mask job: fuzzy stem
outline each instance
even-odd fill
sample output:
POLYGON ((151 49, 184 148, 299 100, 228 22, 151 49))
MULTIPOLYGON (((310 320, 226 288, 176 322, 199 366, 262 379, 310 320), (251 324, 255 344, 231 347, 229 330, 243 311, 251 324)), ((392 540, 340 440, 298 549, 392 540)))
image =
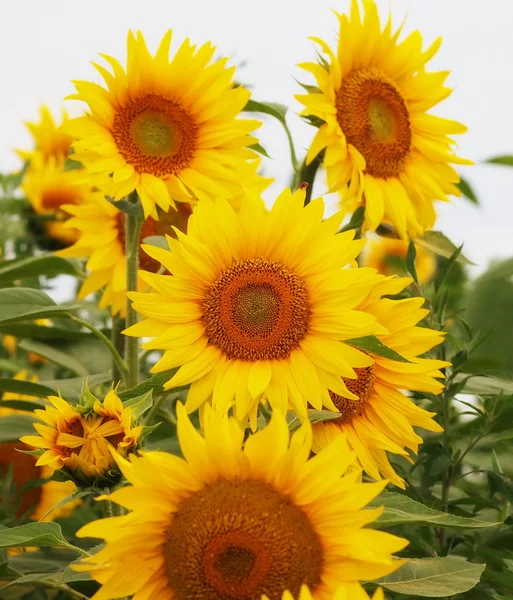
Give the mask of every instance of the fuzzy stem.
MULTIPOLYGON (((136 215, 126 214, 125 238, 126 242, 127 282, 127 292, 132 291, 137 291, 137 281, 139 241, 140 234, 143 218, 136 215)), ((133 387, 138 384, 139 376, 139 340, 135 337, 127 336, 125 340, 125 360, 128 367, 128 376, 126 382, 127 387, 133 387)), ((126 312, 126 324, 127 328, 137 323, 137 313, 132 307, 131 300, 127 297, 126 312)))

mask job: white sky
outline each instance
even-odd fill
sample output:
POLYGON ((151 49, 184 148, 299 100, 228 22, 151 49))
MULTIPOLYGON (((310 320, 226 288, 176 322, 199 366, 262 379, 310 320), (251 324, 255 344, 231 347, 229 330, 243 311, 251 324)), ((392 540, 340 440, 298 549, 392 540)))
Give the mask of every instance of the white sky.
MULTIPOLYGON (((11 148, 31 146, 22 121, 36 119, 39 103, 47 103, 54 112, 62 105, 62 98, 73 91, 71 79, 100 80, 90 63, 101 52, 124 58, 127 29, 141 29, 153 49, 168 28, 173 28, 176 42, 188 37, 198 44, 211 39, 221 52, 246 65, 238 72, 238 80, 251 85, 254 99, 291 105, 288 121, 295 136, 298 153, 302 155, 315 131, 296 116, 300 106, 292 97, 301 90, 292 77, 305 78, 294 65, 314 58, 314 44, 306 38, 312 35, 335 41, 337 22, 329 8, 341 11, 347 8, 349 0, 180 0, 88 0, 84 3, 64 0, 2 2, 2 34, 0 38, 0 70, 2 82, 0 101, 0 171, 15 169, 19 164, 11 148)), ((511 225, 513 221, 513 169, 479 164, 485 157, 513 153, 513 121, 512 117, 513 71, 510 60, 513 55, 513 0, 495 0, 489 3, 477 0, 377 0, 383 16, 391 5, 397 24, 408 11, 407 30, 420 29, 427 45, 440 35, 445 39, 442 48, 430 65, 432 69, 452 70, 450 82, 455 91, 452 96, 436 109, 435 113, 466 123, 470 131, 459 140, 460 154, 479 163, 474 167, 466 167, 464 174, 474 187, 482 203, 479 209, 462 199, 440 207, 438 227, 456 243, 465 242, 465 254, 480 266, 475 272, 480 272, 491 258, 513 256, 511 225)), ((269 119, 259 133, 262 142, 274 160, 266 162, 266 174, 278 180, 268 197, 272 197, 289 182, 290 171, 286 141, 278 123, 269 119)), ((67 102, 71 114, 80 114, 80 102, 67 102)))

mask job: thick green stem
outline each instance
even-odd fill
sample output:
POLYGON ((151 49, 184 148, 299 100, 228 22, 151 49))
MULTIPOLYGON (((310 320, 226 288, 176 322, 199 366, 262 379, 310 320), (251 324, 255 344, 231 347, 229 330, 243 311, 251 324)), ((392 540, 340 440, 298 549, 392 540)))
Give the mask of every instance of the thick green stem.
POLYGON ((303 162, 297 174, 296 187, 299 187, 304 184, 307 184, 304 206, 308 205, 311 200, 315 178, 324 158, 324 152, 321 152, 310 164, 306 165, 306 158, 303 162))
MULTIPOLYGON (((67 318, 88 329, 101 341, 104 343, 111 353, 114 363, 125 380, 128 376, 128 369, 127 365, 117 350, 112 341, 99 330, 90 323, 67 312, 67 318)), ((115 376, 113 380, 116 380, 115 376)))
MULTIPOLYGON (((121 331, 125 328, 125 324, 124 320, 113 316, 111 322, 111 333, 110 340, 113 345, 120 356, 121 356, 124 350, 124 336, 121 335, 121 331)), ((117 361, 113 358, 113 363, 112 367, 113 371, 113 381, 116 382, 120 380, 125 375, 119 370, 117 361)))
MULTIPOLYGON (((137 290, 137 281, 139 241, 140 232, 143 221, 142 217, 136 215, 126 214, 125 238, 126 242, 127 282, 127 292, 137 290)), ((125 340, 125 360, 128 367, 128 376, 126 382, 127 387, 133 387, 138 384, 139 376, 139 340, 135 337, 127 336, 125 340)), ((126 326, 129 327, 137 323, 137 314, 133 308, 130 300, 127 296, 126 315, 126 326)))
POLYGON ((150 425, 152 424, 157 413, 165 397, 164 395, 161 396, 156 398, 153 402, 153 404, 145 419, 144 420, 144 424, 146 425, 150 425))

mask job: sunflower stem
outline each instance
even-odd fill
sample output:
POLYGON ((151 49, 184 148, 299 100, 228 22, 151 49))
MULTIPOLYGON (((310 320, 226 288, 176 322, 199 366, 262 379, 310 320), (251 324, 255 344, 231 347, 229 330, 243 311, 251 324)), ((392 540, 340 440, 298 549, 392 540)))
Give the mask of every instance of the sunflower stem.
POLYGON ((306 157, 297 173, 296 183, 295 187, 298 188, 304 183, 308 184, 306 188, 306 194, 304 204, 306 206, 310 203, 313 191, 314 183, 319 167, 321 166, 324 158, 324 151, 323 151, 317 155, 310 164, 306 164, 306 157))
MULTIPOLYGON (((127 292, 133 291, 137 291, 139 240, 143 217, 127 213, 125 231, 126 246, 127 278, 127 292)), ((139 340, 135 337, 127 336, 125 340, 125 360, 128 367, 128 376, 126 380, 126 384, 128 388, 133 387, 138 384, 139 376, 139 340)), ((126 324, 127 328, 137 323, 137 313, 132 307, 131 300, 127 297, 126 312, 126 324)), ((135 196, 136 201, 138 202, 137 196, 135 196)))

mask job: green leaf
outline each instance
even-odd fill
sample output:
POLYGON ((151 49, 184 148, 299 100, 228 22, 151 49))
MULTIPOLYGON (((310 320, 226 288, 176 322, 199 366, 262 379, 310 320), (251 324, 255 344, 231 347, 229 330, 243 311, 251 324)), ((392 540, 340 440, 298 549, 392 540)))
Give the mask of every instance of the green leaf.
POLYGON ((134 421, 139 420, 140 416, 146 412, 153 404, 153 390, 151 390, 143 395, 131 398, 124 402, 124 407, 130 407, 132 412, 132 417, 134 421))
MULTIPOLYGON (((53 389, 55 394, 60 394, 69 401, 77 401, 80 399, 80 395, 84 382, 84 378, 69 378, 65 379, 42 381, 41 384, 53 389)), ((92 389, 101 384, 111 381, 113 377, 108 373, 101 373, 99 374, 89 375, 87 378, 89 388, 92 389)))
POLYGON ((406 261, 406 266, 409 273, 417 284, 418 280, 415 264, 416 258, 416 252, 414 240, 410 240, 407 252, 406 261))
POLYGON ((19 411, 32 412, 37 409, 45 409, 46 404, 39 402, 34 401, 17 399, 11 400, 0 400, 0 408, 8 408, 13 409, 19 411))
POLYGON ((156 236, 150 236, 143 239, 143 243, 161 248, 166 250, 169 251, 169 246, 165 237, 166 236, 160 236, 154 235, 156 236))
POLYGON ((41 291, 36 289, 19 287, 15 288, 0 289, 0 324, 5 324, 42 318, 59 316, 66 312, 74 311, 80 308, 80 305, 57 305, 48 295, 41 291))
POLYGON ((264 156, 267 158, 271 159, 265 148, 258 143, 256 143, 248 147, 255 151, 264 156))
POLYGON ((503 155, 494 157, 491 158, 486 160, 485 162, 490 164, 494 164, 506 166, 513 166, 513 155, 503 155))
POLYGON ((73 341, 95 338, 91 333, 87 333, 73 329, 69 329, 61 327, 40 325, 33 323, 16 323, 12 324, 0 326, 0 334, 5 335, 12 335, 17 338, 22 339, 48 340, 73 341))
POLYGON ((455 383, 465 379, 467 380, 461 392, 471 394, 475 394, 483 396, 501 394, 499 393, 513 394, 513 382, 492 376, 470 376, 463 374, 457 374, 454 378, 455 383))
POLYGON ((121 200, 115 200, 107 196, 106 195, 106 200, 118 209, 126 214, 134 216, 138 216, 143 217, 144 213, 142 205, 140 201, 134 202, 125 199, 121 200))
POLYGON ((363 350, 375 355, 399 362, 404 362, 408 363, 411 362, 398 353, 381 342, 375 335, 347 340, 344 342, 361 350, 363 350))
MULTIPOLYGON (((171 370, 156 374, 134 387, 119 393, 118 396, 124 401, 135 397, 139 397, 151 391, 155 394, 162 393, 164 384, 171 379, 178 369, 171 369, 171 370)), ((177 390, 169 390, 173 392, 177 390)))
POLYGON ((16 548, 28 546, 56 546, 69 547, 68 543, 63 537, 60 525, 53 522, 36 522, 12 528, 0 529, 0 548, 16 548))
POLYGON ((465 592, 473 588, 478 583, 486 565, 471 563, 462 558, 451 556, 447 557, 412 559, 391 574, 374 582, 394 592, 424 597, 446 597, 465 592))
POLYGON ((24 340, 19 343, 19 347, 24 350, 29 352, 33 352, 40 356, 47 358, 50 362, 69 369, 81 376, 86 377, 88 376, 88 372, 84 367, 81 362, 74 358, 68 353, 62 352, 44 343, 34 341, 24 340))
POLYGON ((44 519, 55 510, 60 507, 65 505, 71 502, 92 494, 95 493, 91 490, 87 490, 79 491, 77 490, 61 499, 54 505, 40 518, 40 522, 44 519))
MULTIPOLYGON (((444 234, 438 231, 427 231, 422 238, 416 238, 414 243, 434 253, 446 258, 451 258, 457 248, 444 234)), ((461 254, 457 257, 457 262, 469 265, 475 265, 473 263, 461 254)))
POLYGON ((0 378, 0 392, 9 392, 33 396, 36 398, 44 398, 55 393, 53 389, 39 383, 34 383, 29 381, 15 380, 17 379, 0 378))
POLYGON ((19 441, 19 438, 26 435, 35 435, 36 433, 33 427, 33 424, 36 420, 34 416, 18 414, 12 414, 0 418, 0 443, 7 442, 15 442, 19 441))
POLYGON ((384 491, 369 504, 368 507, 374 507, 385 506, 384 513, 373 523, 382 527, 409 524, 422 524, 435 525, 439 527, 455 528, 460 529, 471 529, 491 527, 499 524, 471 518, 462 517, 442 512, 428 507, 404 495, 397 493, 384 491))
POLYGON ((439 291, 450 272, 455 262, 457 262, 462 250, 463 246, 456 249, 448 260, 444 261, 442 265, 438 269, 434 284, 435 290, 437 292, 439 291))
POLYGON ((3 284, 26 278, 43 275, 48 278, 63 274, 81 277, 84 275, 77 262, 51 254, 47 254, 39 256, 0 262, 0 284, 3 284))
POLYGON ((350 221, 340 229, 337 233, 342 233, 349 230, 353 229, 357 229, 361 227, 364 221, 365 217, 365 206, 359 206, 352 215, 350 221))
MULTIPOLYGON (((56 582, 59 584, 66 584, 79 581, 94 581, 89 572, 81 572, 75 571, 70 565, 63 571, 61 578, 56 582)), ((78 563, 82 559, 77 559, 77 561, 73 561, 78 563)))
POLYGON ((475 193, 468 181, 464 179, 460 176, 460 180, 457 186, 461 192, 463 196, 469 200, 474 204, 479 205, 479 202, 475 193))
POLYGON ((285 130, 289 144, 292 166, 297 173, 298 168, 298 164, 295 152, 292 136, 286 121, 286 115, 288 108, 287 106, 281 104, 268 102, 259 102, 250 99, 242 110, 245 112, 256 112, 270 115, 279 121, 285 130))
MULTIPOLYGON (((307 410, 308 417, 311 424, 319 423, 340 418, 340 414, 341 413, 327 410, 307 410)), ((289 428, 290 432, 292 432, 299 428, 302 424, 302 422, 294 413, 289 413, 292 415, 292 419, 289 422, 289 428)))
POLYGON ((8 582, 4 585, 0 587, 0 592, 10 587, 31 583, 35 585, 40 582, 44 582, 48 584, 56 584, 59 579, 59 573, 34 573, 30 574, 24 575, 14 580, 8 582))

